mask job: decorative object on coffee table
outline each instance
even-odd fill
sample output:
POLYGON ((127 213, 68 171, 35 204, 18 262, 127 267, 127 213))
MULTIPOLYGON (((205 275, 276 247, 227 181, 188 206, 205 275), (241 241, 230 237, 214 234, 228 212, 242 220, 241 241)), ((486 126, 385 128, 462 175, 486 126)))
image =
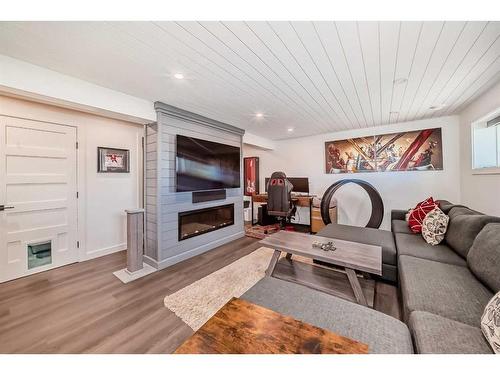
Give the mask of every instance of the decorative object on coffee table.
POLYGON ((372 210, 371 215, 366 227, 375 228, 379 228, 382 222, 384 214, 384 207, 382 199, 379 193, 372 185, 365 181, 357 179, 343 179, 345 180, 340 180, 331 185, 324 193, 321 203, 321 215, 324 223, 327 224, 331 223, 330 212, 330 202, 332 199, 335 192, 345 184, 352 183, 359 185, 366 191, 369 196, 372 206, 372 210))
POLYGON ((174 354, 368 354, 368 345, 359 342, 281 314, 272 310, 254 304, 243 299, 233 298, 176 350, 174 354))
POLYGON ((313 242, 312 246, 316 248, 319 248, 323 250, 324 251, 335 251, 336 249, 332 241, 331 241, 324 243, 317 241, 319 242, 313 242))
MULTIPOLYGON (((261 245, 271 248, 275 250, 268 268, 266 272, 266 276, 272 276, 281 254, 283 252, 287 253, 288 260, 292 255, 298 255, 307 258, 320 261, 343 268, 354 293, 357 303, 368 306, 367 301, 360 284, 356 272, 357 271, 369 274, 382 275, 382 248, 379 246, 369 245, 353 242, 335 239, 336 251, 324 251, 313 246, 314 243, 319 242, 326 243, 331 242, 331 238, 324 237, 295 232, 287 232, 281 231, 271 235, 260 241, 261 245)), ((332 290, 308 282, 295 280, 293 281, 312 288, 317 289, 330 294, 342 296, 332 290)))
POLYGON ((98 173, 130 173, 129 158, 130 151, 126 149, 111 148, 103 147, 98 147, 98 173))

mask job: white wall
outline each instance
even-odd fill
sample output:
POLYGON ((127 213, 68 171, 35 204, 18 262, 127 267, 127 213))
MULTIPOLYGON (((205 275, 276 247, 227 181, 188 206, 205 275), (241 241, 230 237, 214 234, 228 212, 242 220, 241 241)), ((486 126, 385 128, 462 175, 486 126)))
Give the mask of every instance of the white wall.
POLYGON ((15 94, 39 101, 43 100, 50 104, 62 105, 68 108, 95 113, 124 120, 143 123, 156 121, 156 115, 153 102, 103 87, 13 58, 0 54, 0 90, 10 94, 15 94))
POLYGON ((4 115, 34 119, 40 121, 53 122, 76 127, 79 145, 78 156, 78 186, 80 197, 78 204, 79 238, 80 244, 79 259, 83 260, 126 249, 126 217, 124 209, 142 207, 142 150, 141 141, 144 131, 143 125, 122 121, 65 109, 53 106, 8 97, 0 96, 0 114, 4 115), (130 150, 130 174, 97 174, 97 146, 124 148, 130 150))
POLYGON ((84 231, 85 237, 83 258, 91 258, 126 249, 126 218, 125 209, 142 207, 142 150, 141 141, 144 131, 143 127, 130 123, 102 118, 97 118, 79 126, 80 151, 79 155, 80 165, 85 171, 85 182, 84 193, 82 197, 85 202, 85 210, 86 214, 84 231), (97 149, 100 146, 130 149, 130 173, 97 173, 97 149))
POLYGON ((464 204, 469 206, 474 209, 488 214, 500 216, 500 200, 497 198, 500 191, 500 174, 493 174, 485 175, 473 174, 472 169, 471 125, 471 123, 487 115, 500 107, 500 83, 498 83, 472 103, 460 113, 460 151, 462 200, 464 204))
MULTIPOLYGON (((366 180, 377 188, 383 199, 385 207, 385 216, 381 228, 390 229, 390 210, 396 208, 409 208, 431 195, 436 199, 445 199, 455 202, 460 202, 459 131, 459 118, 452 116, 376 127, 346 131, 274 142, 275 150, 266 150, 246 145, 244 147, 244 156, 260 156, 260 188, 264 191, 264 178, 269 176, 274 171, 281 170, 291 177, 309 177, 311 192, 320 196, 335 181, 345 178, 356 178, 366 180), (388 133, 407 130, 415 130, 442 127, 444 169, 440 171, 361 173, 348 175, 325 174, 325 141, 388 133)), ((354 185, 348 185, 336 193, 339 211, 339 222, 356 225, 365 225, 370 215, 371 207, 368 197, 362 189, 354 185)))
POLYGON ((258 147, 264 149, 270 150, 274 149, 274 141, 271 140, 260 136, 255 135, 251 133, 245 132, 244 136, 243 137, 243 143, 252 146, 258 147))

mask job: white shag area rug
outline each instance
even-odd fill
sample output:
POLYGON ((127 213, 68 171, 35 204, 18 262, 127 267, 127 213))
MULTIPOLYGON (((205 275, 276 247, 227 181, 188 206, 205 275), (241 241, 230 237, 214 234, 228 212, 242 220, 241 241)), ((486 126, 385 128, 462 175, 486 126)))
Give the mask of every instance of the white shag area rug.
POLYGON ((265 247, 261 247, 250 254, 207 276, 195 282, 172 294, 165 297, 164 302, 165 306, 172 311, 181 319, 195 331, 197 330, 233 297, 239 297, 243 294, 265 276, 265 272, 270 262, 274 250, 265 247))

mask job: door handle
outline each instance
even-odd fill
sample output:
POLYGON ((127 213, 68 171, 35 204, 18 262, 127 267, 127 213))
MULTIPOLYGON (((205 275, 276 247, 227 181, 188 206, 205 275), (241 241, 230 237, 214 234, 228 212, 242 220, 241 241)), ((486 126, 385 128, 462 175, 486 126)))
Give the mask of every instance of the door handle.
POLYGON ((4 211, 6 209, 12 209, 15 207, 13 206, 8 206, 0 205, 0 211, 4 211))

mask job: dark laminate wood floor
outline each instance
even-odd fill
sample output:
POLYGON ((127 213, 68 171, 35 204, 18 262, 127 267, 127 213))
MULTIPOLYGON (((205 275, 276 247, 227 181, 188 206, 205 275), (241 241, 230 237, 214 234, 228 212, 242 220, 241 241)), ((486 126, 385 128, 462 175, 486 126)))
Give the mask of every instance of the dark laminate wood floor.
MULTIPOLYGON (((0 353, 171 353, 192 334, 192 330, 163 305, 164 297, 225 266, 260 247, 257 240, 245 237, 129 284, 123 284, 111 273, 125 266, 125 251, 96 259, 63 267, 6 283, 0 284, 0 353)), ((396 288, 377 282, 375 301, 375 308, 399 318, 396 288)))

